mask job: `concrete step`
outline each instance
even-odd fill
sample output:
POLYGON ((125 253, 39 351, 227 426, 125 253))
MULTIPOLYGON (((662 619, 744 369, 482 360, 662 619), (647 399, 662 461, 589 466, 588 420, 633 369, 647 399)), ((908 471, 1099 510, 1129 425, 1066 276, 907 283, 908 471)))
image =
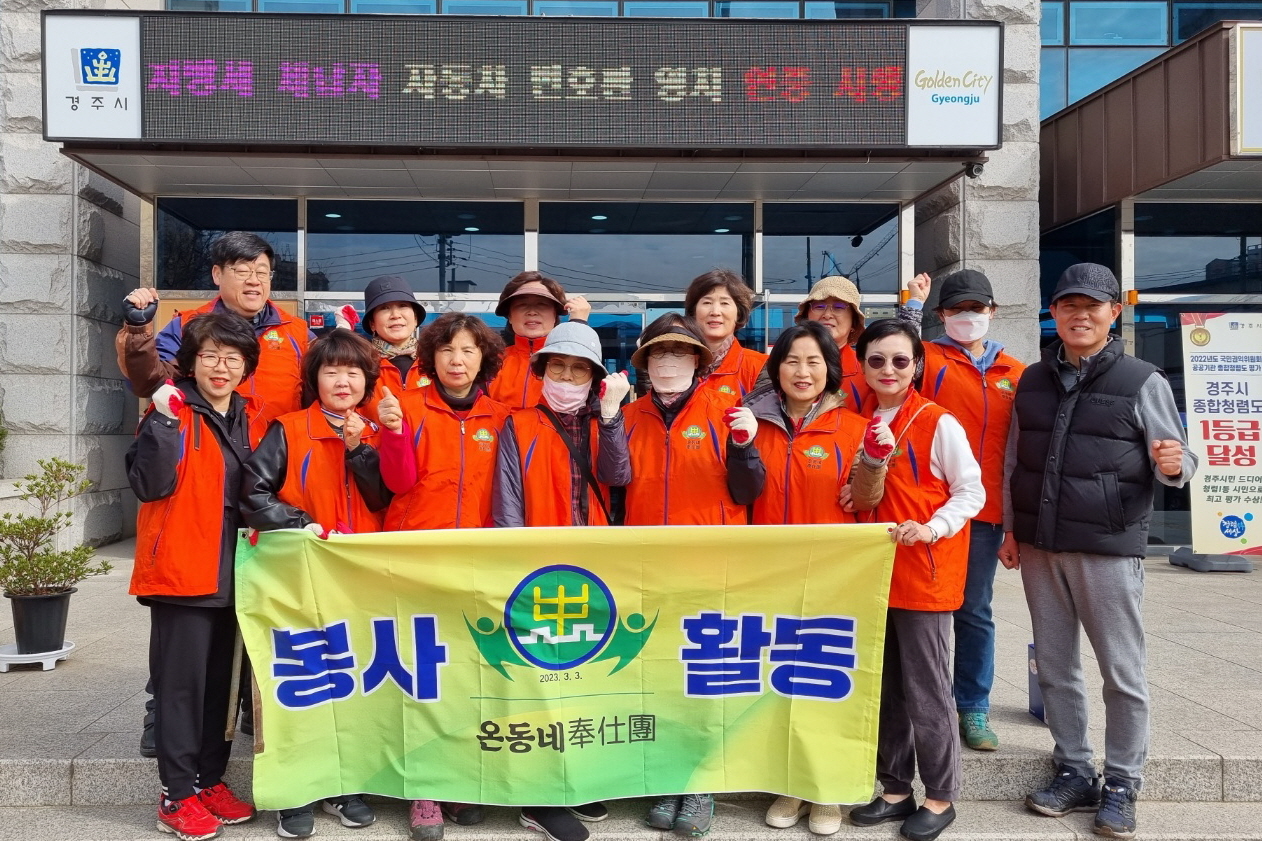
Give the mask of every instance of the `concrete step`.
MULTIPOLYGON (((0 841, 152 841, 157 837, 154 805, 138 806, 56 807, 0 807, 0 841)), ((1138 808, 1139 836, 1147 841, 1166 839, 1181 841, 1262 841, 1262 826, 1256 805, 1248 803, 1174 803, 1141 801, 1138 808)), ((1013 802, 981 802, 960 804, 956 821, 942 836, 945 841, 1072 841, 1099 838, 1091 832, 1093 815, 1081 812, 1059 820, 1035 815, 1013 802)), ((788 841, 812 838, 804 821, 791 829, 773 829, 762 823, 768 799, 719 801, 714 828, 707 837, 713 841, 788 841)), ((378 823, 362 829, 345 829, 332 817, 317 811, 315 837, 359 841, 400 841, 408 837, 407 811, 401 803, 377 804, 378 823)), ((648 801, 610 802, 611 818, 590 826, 593 841, 608 839, 661 839, 677 837, 645 826, 641 821, 648 801)), ((446 824, 446 838, 450 841, 528 841, 541 838, 519 826, 515 809, 491 808, 485 823, 469 827, 446 824)), ((224 841, 276 839, 274 813, 265 813, 249 824, 223 828, 224 841)), ((899 838, 897 823, 868 828, 854 827, 843 820, 842 829, 831 838, 870 841, 899 838)))

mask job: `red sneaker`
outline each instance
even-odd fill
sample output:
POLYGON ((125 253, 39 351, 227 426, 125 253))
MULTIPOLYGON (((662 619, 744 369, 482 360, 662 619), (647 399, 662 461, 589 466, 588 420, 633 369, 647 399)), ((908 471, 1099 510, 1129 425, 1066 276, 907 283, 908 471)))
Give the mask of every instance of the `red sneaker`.
POLYGON ((157 830, 173 834, 183 841, 201 841, 217 837, 223 829, 218 819, 203 806, 196 795, 181 800, 171 801, 159 801, 157 830))
POLYGON ((238 798, 224 783, 220 782, 214 786, 202 790, 197 796, 203 807, 222 824, 230 825, 244 823, 254 818, 256 813, 254 807, 238 798))

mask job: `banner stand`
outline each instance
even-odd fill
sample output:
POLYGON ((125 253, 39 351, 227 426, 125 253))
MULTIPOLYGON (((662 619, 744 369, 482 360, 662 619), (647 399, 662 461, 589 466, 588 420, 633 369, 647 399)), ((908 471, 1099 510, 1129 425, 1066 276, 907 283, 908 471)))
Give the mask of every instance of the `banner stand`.
POLYGON ((1170 554, 1169 560, 1172 565, 1182 566, 1200 572, 1244 572, 1248 573, 1254 571, 1252 562, 1246 557, 1238 555, 1218 554, 1200 554, 1194 553, 1191 547, 1183 546, 1170 554))

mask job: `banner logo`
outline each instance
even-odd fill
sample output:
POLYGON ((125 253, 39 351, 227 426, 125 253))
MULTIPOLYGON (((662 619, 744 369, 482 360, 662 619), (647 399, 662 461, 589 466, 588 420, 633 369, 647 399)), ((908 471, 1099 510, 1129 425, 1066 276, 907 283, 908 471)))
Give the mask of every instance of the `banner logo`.
POLYGON ((121 49, 87 48, 78 50, 78 64, 80 85, 95 88, 116 88, 119 83, 119 74, 121 66, 121 49))
POLYGON ((483 658, 503 676, 513 680, 505 665, 531 666, 554 671, 574 669, 590 661, 619 660, 611 674, 620 670, 637 656, 651 635, 656 619, 648 623, 642 614, 634 613, 619 621, 619 612, 612 592, 600 578, 586 569, 569 565, 552 565, 535 570, 518 583, 504 606, 503 623, 499 628, 490 617, 481 617, 473 624, 465 617, 466 625, 483 658))

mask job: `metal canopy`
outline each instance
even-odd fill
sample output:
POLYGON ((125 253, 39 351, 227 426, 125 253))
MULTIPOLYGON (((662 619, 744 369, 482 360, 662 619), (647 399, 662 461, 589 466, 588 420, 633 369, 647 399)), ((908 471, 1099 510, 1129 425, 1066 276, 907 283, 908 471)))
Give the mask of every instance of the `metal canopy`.
POLYGON ((871 201, 907 203, 962 173, 965 159, 874 159, 870 161, 708 159, 702 160, 592 159, 469 157, 394 157, 355 155, 225 153, 115 150, 66 146, 63 153, 131 191, 146 198, 168 196, 453 199, 647 201, 871 201))

